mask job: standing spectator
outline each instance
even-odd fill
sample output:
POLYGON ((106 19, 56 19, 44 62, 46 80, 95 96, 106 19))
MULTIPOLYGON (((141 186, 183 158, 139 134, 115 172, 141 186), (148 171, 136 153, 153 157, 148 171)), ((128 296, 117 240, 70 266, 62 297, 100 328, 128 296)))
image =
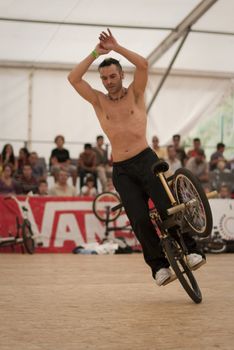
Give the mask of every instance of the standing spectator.
POLYGON ((79 155, 78 162, 78 174, 80 178, 80 190, 84 185, 84 181, 85 177, 87 174, 91 174, 94 179, 96 189, 97 187, 97 182, 96 163, 96 155, 92 148, 91 144, 87 142, 84 146, 84 151, 79 155))
POLYGON ((111 176, 111 169, 109 165, 107 150, 103 148, 104 141, 104 137, 102 135, 98 135, 96 139, 97 143, 95 147, 93 149, 96 155, 96 167, 97 175, 101 183, 102 189, 102 191, 106 191, 107 182, 107 178, 111 176))
POLYGON ((197 154, 189 159, 186 164, 186 168, 192 172, 195 176, 197 176, 201 183, 203 187, 207 186, 209 181, 209 172, 208 163, 205 158, 205 154, 203 150, 202 149, 198 149, 200 150, 197 150, 197 154))
POLYGON ((74 186, 71 186, 67 183, 68 179, 68 173, 66 170, 60 169, 58 175, 58 179, 54 186, 49 190, 49 194, 53 196, 64 196, 73 197, 77 195, 77 194, 76 190, 74 186))
POLYGON ((176 151, 177 158, 181 161, 182 166, 186 166, 185 165, 187 158, 187 156, 184 147, 182 147, 180 143, 181 141, 181 136, 178 134, 174 134, 172 138, 173 144, 176 151))
POLYGON ((21 147, 19 151, 19 155, 17 161, 17 172, 16 176, 22 175, 24 165, 29 165, 29 156, 30 154, 27 148, 25 147, 21 147))
POLYGON ((71 176, 73 185, 76 186, 77 177, 77 173, 76 166, 72 165, 71 162, 70 155, 68 150, 64 148, 65 139, 63 135, 57 135, 54 141, 57 147, 56 148, 52 150, 50 158, 50 169, 51 173, 54 177, 56 182, 58 177, 58 173, 60 169, 62 169, 68 172, 71 176))
POLYGON ((223 160, 225 163, 225 168, 228 168, 228 161, 225 159, 224 154, 225 148, 225 144, 221 142, 219 143, 218 143, 216 147, 216 151, 211 155, 210 160, 210 170, 212 171, 216 169, 217 169, 217 163, 221 160, 223 160))
POLYGON ((86 179, 85 184, 81 189, 81 196, 85 196, 94 197, 97 195, 97 190, 95 186, 94 178, 92 176, 88 176, 86 179))
POLYGON ((193 148, 189 150, 187 154, 188 158, 195 157, 198 153, 199 150, 203 150, 201 146, 201 142, 200 138, 194 138, 193 141, 193 148))
POLYGON ((48 184, 46 180, 45 179, 41 179, 39 182, 38 187, 38 194, 41 196, 47 196, 48 194, 48 184))
POLYGON ((23 165, 22 174, 18 177, 17 181, 19 185, 18 194, 27 194, 32 191, 34 193, 38 193, 38 183, 36 179, 32 174, 32 169, 31 165, 27 164, 23 165))
POLYGON ((164 160, 168 157, 167 152, 165 148, 160 146, 159 143, 159 138, 157 136, 153 136, 152 139, 152 148, 158 157, 159 159, 164 160))
POLYGON ((2 152, 0 158, 0 164, 2 168, 6 165, 9 164, 11 165, 13 173, 16 169, 16 159, 14 155, 14 151, 12 145, 10 144, 5 144, 2 150, 2 152))
POLYGON ((168 159, 167 157, 166 161, 169 166, 169 168, 165 175, 166 175, 166 177, 173 175, 177 169, 181 168, 182 166, 181 162, 177 157, 176 151, 174 146, 173 145, 169 145, 167 148, 168 159))
POLYGON ((3 166, 3 170, 0 179, 0 194, 5 194, 16 193, 17 191, 17 184, 15 180, 13 179, 12 174, 12 167, 10 164, 6 164, 3 166))
POLYGON ((40 163, 39 158, 37 152, 31 152, 29 158, 29 164, 31 165, 32 169, 32 173, 33 175, 38 181, 42 179, 46 179, 47 175, 46 172, 46 168, 40 163))

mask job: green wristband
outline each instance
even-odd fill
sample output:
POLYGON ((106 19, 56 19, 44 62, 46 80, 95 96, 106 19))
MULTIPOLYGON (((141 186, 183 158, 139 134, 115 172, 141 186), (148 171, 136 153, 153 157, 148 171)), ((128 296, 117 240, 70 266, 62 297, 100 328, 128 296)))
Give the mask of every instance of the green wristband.
POLYGON ((92 54, 92 55, 95 59, 99 57, 99 55, 97 51, 95 50, 97 49, 94 49, 91 54, 92 54))

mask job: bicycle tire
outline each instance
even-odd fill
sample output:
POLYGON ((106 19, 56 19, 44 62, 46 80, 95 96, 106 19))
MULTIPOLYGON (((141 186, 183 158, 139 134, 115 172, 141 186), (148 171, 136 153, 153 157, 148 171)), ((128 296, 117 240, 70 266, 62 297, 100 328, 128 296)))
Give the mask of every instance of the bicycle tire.
POLYGON ((30 222, 29 222, 26 220, 25 219, 22 225, 22 233, 23 243, 26 250, 28 254, 33 254, 35 250, 35 242, 33 237, 33 233, 30 222))
POLYGON ((115 193, 106 191, 101 193, 96 196, 93 202, 92 206, 94 214, 100 221, 104 222, 108 221, 109 222, 116 220, 119 216, 121 214, 122 208, 118 209, 112 213, 111 208, 119 204, 120 202, 120 197, 115 193))
POLYGON ((163 238, 163 245, 167 258, 179 281, 182 286, 191 299, 197 304, 202 301, 202 295, 200 289, 196 280, 192 272, 185 261, 185 257, 179 245, 176 240, 171 237, 163 238))
POLYGON ((190 205, 185 208, 184 219, 192 232, 197 234, 202 237, 208 237, 211 233, 213 225, 213 221, 211 209, 206 195, 197 177, 192 174, 188 169, 180 168, 175 172, 173 182, 173 188, 176 199, 179 204, 188 202, 193 199, 197 199, 196 200, 195 204, 190 205))

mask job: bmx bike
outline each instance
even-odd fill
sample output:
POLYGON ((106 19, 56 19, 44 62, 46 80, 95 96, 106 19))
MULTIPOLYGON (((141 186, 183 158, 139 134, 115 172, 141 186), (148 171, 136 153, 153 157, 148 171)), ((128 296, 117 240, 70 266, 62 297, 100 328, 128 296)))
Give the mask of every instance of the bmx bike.
MULTIPOLYGON (((16 216, 16 230, 15 234, 11 234, 10 233, 8 237, 1 237, 0 235, 0 247, 3 247, 10 246, 13 250, 16 245, 20 245, 23 253, 24 249, 28 254, 32 254, 34 253, 36 244, 35 243, 35 237, 32 230, 31 224, 28 218, 28 210, 26 206, 22 205, 15 195, 11 195, 13 196, 8 196, 3 199, 6 200, 14 200, 18 207, 22 215, 22 218, 21 223, 18 216, 16 216)), ((30 197, 26 197, 26 203, 28 202, 29 198, 30 197)))
MULTIPOLYGON (((208 237, 211 233, 213 224, 212 215, 208 199, 216 196, 218 192, 214 191, 206 194, 203 189, 198 179, 187 169, 181 168, 176 171, 173 176, 167 178, 163 175, 169 168, 168 164, 163 161, 158 161, 153 165, 152 170, 155 175, 159 178, 170 201, 171 207, 167 209, 167 218, 163 221, 155 208, 149 210, 149 214, 152 221, 160 238, 162 247, 171 267, 174 271, 181 285, 192 300, 196 303, 202 302, 202 293, 192 271, 189 266, 187 261, 188 251, 183 238, 183 232, 191 232, 201 237, 208 237)), ((114 212, 120 210, 122 204, 120 203, 111 209, 114 212)))

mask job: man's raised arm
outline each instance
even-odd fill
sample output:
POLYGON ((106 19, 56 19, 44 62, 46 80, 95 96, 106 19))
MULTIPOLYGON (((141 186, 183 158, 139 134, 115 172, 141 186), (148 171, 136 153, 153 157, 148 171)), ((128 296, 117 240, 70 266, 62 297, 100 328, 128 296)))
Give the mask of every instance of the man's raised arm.
POLYGON ((90 66, 99 55, 107 54, 110 50, 105 49, 101 47, 100 43, 99 43, 92 52, 73 69, 68 76, 68 79, 71 84, 81 96, 89 102, 94 105, 96 104, 98 99, 97 98, 96 90, 93 89, 83 78, 84 75, 88 70, 90 66))

